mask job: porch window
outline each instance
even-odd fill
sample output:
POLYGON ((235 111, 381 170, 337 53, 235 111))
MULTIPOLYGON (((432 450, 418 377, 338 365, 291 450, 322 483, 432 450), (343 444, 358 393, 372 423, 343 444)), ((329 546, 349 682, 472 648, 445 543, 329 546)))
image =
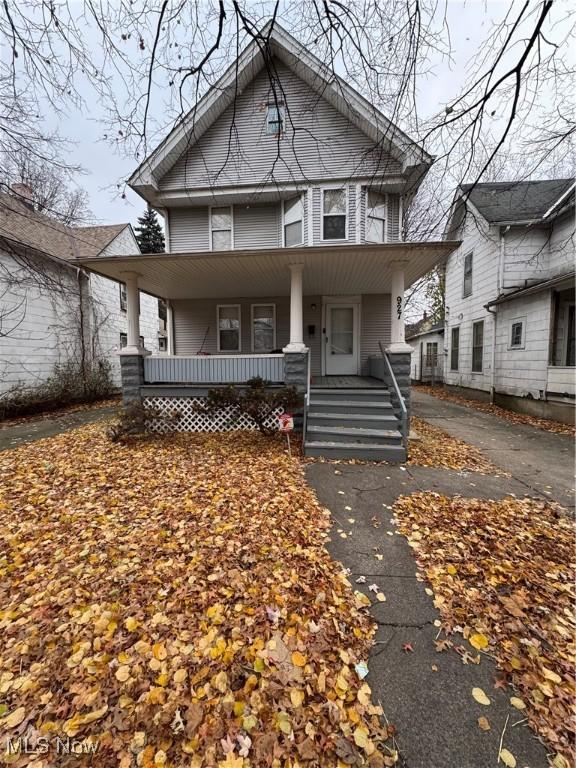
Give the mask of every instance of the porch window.
POLYGON ((463 290, 463 298, 469 297, 472 293, 473 260, 473 255, 474 254, 470 253, 465 256, 464 263, 463 290))
POLYGON ((301 195, 283 202, 284 220, 284 246, 289 247, 302 244, 303 240, 303 204, 301 195))
POLYGON ((459 367, 459 341, 460 327, 454 327, 451 331, 451 340, 450 363, 450 367, 451 371, 458 371, 459 367))
POLYGON ((368 190, 366 230, 366 234, 365 238, 367 242, 382 243, 386 242, 386 196, 372 191, 368 190))
POLYGON ((347 196, 345 187, 340 189, 327 189, 323 190, 323 240, 346 240, 347 217, 346 215, 347 203, 347 196))
POLYGON ((278 135, 283 133, 284 129, 284 107, 280 104, 270 104, 267 106, 266 127, 266 134, 279 136, 278 135))
POLYGON ((122 312, 127 312, 127 292, 126 285, 122 282, 119 286, 119 292, 120 308, 122 312))
POLYGON ((473 323, 472 330, 472 372, 481 373, 483 369, 483 344, 484 320, 473 323))
POLYGON ((211 248, 213 251, 232 250, 232 210, 230 206, 224 207, 212 207, 210 217, 211 239, 211 248))
POLYGON ((275 308, 275 304, 252 304, 252 349, 253 353, 270 352, 276 347, 276 329, 275 308))
POLYGON ((428 342, 426 346, 426 361, 425 363, 427 368, 436 368, 438 359, 438 346, 437 342, 428 342))
POLYGON ((218 352, 241 352, 241 347, 240 330, 241 326, 240 313, 240 305, 217 305, 218 348, 218 352))
POLYGON ((572 367, 576 362, 576 344, 575 301, 576 297, 574 288, 553 292, 552 314, 553 313, 550 365, 572 367))
MULTIPOLYGON (((126 347, 128 342, 128 338, 127 333, 121 332, 120 335, 120 347, 121 349, 126 347)), ((145 344, 144 343, 144 338, 141 334, 141 336, 139 336, 139 345, 143 348, 145 344)))
POLYGON ((510 344, 510 348, 523 348, 523 321, 514 321, 511 326, 510 344))

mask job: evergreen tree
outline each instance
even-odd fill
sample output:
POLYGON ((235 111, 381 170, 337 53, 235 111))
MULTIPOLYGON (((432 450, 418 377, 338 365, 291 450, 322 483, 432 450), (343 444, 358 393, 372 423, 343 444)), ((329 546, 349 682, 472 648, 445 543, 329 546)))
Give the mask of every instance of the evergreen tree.
POLYGON ((138 226, 135 228, 136 238, 142 253, 160 253, 165 251, 165 241, 163 233, 155 211, 149 205, 142 216, 138 218, 138 226))

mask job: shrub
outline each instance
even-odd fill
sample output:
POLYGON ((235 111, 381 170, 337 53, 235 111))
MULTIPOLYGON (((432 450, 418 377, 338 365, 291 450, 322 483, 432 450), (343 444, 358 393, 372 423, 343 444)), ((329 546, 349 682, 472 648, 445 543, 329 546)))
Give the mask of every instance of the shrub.
POLYGON ((111 425, 107 431, 107 435, 112 442, 125 442, 128 438, 148 434, 151 430, 151 423, 162 423, 169 427, 175 426, 181 415, 176 411, 169 414, 161 412, 157 409, 144 405, 142 400, 138 399, 122 408, 117 422, 111 425))
POLYGON ((44 381, 34 386, 18 385, 4 393, 0 401, 0 418, 6 418, 50 410, 71 404, 95 401, 109 396, 116 391, 111 375, 111 364, 106 360, 98 360, 83 366, 71 361, 55 365, 52 374, 44 381))
POLYGON ((204 413, 215 413, 224 408, 232 408, 234 417, 238 418, 242 415, 246 415, 262 434, 269 436, 273 434, 278 430, 278 426, 272 427, 266 425, 270 418, 280 409, 291 411, 303 406, 303 398, 294 387, 287 387, 279 389, 268 389, 265 381, 259 377, 254 377, 247 382, 248 388, 244 391, 230 385, 209 390, 205 403, 196 407, 198 411, 204 413))

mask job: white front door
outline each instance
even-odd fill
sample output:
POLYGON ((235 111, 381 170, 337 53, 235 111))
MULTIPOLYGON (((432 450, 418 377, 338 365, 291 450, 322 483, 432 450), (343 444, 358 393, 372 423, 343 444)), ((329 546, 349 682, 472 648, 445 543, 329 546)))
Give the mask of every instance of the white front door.
POLYGON ((326 313, 325 358, 325 375, 358 375, 359 351, 359 338, 358 329, 359 305, 355 303, 327 303, 325 309, 326 313))

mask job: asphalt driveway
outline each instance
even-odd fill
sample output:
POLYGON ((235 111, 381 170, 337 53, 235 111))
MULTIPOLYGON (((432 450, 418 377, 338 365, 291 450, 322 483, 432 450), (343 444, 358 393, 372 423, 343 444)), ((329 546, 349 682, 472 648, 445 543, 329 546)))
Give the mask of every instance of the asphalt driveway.
POLYGON ((393 504, 398 496, 419 491, 434 491, 451 496, 457 495, 498 499, 510 493, 525 496, 526 484, 521 480, 421 467, 316 463, 306 466, 307 478, 322 503, 331 510, 334 524, 328 549, 349 571, 352 584, 374 598, 367 588, 375 583, 386 596, 386 601, 374 604, 372 614, 378 626, 374 645, 369 660, 369 681, 376 701, 380 700, 386 716, 396 727, 401 767, 410 768, 497 768, 500 737, 508 716, 505 745, 515 756, 519 768, 546 768, 546 749, 522 720, 522 715, 508 703, 512 692, 493 688, 497 671, 492 659, 484 657, 480 665, 465 665, 454 651, 438 653, 435 646, 438 630, 434 623, 438 614, 425 590, 426 584, 416 578, 416 566, 410 547, 391 522, 393 504), (476 703, 471 695, 472 687, 481 687, 493 702, 489 708, 476 703), (491 730, 485 732, 478 727, 478 717, 489 715, 491 730), (357 578, 365 578, 365 583, 356 583, 357 578))

